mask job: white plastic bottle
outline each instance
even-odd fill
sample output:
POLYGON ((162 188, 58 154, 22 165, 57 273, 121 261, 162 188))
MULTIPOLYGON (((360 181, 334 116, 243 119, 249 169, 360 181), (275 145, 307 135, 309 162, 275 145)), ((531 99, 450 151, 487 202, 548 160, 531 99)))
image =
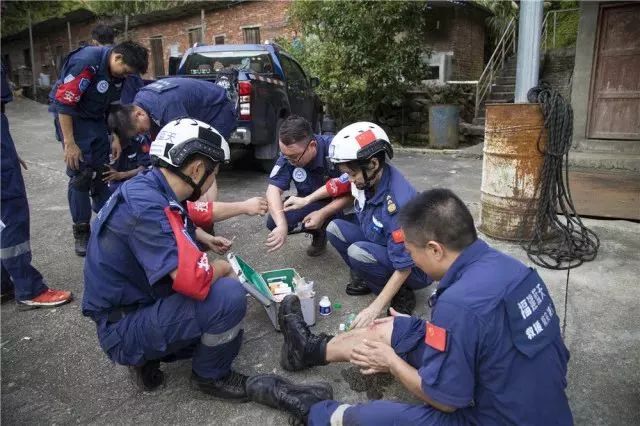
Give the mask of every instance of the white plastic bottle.
POLYGON ((332 310, 331 303, 328 297, 329 296, 323 296, 320 301, 319 304, 319 314, 323 316, 327 316, 331 314, 332 310))

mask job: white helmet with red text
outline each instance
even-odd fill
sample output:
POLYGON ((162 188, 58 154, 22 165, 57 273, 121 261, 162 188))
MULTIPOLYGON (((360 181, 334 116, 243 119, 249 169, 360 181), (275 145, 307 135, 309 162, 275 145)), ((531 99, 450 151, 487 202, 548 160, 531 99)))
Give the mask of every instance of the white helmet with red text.
POLYGON ((332 163, 342 163, 367 160, 376 154, 384 151, 390 159, 393 158, 393 150, 386 132, 379 126, 370 122, 356 122, 345 127, 338 132, 334 137, 329 148, 329 158, 332 163))

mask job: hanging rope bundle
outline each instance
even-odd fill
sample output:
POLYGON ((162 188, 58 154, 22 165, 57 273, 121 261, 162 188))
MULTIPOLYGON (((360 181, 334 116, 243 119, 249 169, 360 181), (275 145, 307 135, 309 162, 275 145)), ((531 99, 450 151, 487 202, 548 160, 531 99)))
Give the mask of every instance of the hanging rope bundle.
POLYGON ((538 149, 544 155, 544 159, 539 181, 533 203, 538 203, 533 225, 523 223, 521 230, 532 229, 531 239, 522 241, 523 246, 532 262, 539 266, 551 269, 562 270, 574 268, 587 261, 593 260, 597 255, 600 242, 596 234, 585 226, 574 207, 569 187, 568 172, 568 156, 572 141, 573 113, 571 106, 558 92, 544 82, 528 91, 528 102, 540 104, 544 118, 544 125, 547 130, 548 140, 547 146, 541 146, 542 136, 538 140, 538 149))

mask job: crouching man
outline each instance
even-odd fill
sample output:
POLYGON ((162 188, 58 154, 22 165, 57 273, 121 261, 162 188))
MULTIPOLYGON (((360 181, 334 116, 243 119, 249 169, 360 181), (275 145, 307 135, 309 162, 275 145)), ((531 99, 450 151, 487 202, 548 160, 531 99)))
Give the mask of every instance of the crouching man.
POLYGON ((285 340, 281 362, 286 370, 298 370, 331 362, 350 362, 360 367, 362 374, 390 373, 423 404, 381 401, 352 405, 330 400, 313 405, 309 417, 309 425, 359 425, 412 424, 429 425, 502 424, 569 425, 573 422, 565 391, 569 353, 563 342, 554 305, 545 284, 536 272, 518 261, 493 249, 477 237, 472 217, 463 202, 449 190, 435 189, 418 195, 401 210, 399 220, 406 237, 406 247, 417 265, 440 283, 430 302, 432 313, 429 321, 392 312, 394 316, 376 320, 371 327, 358 329, 335 337, 311 334, 304 323, 297 298, 291 295, 284 300, 278 316, 285 340))
POLYGON ((222 260, 209 261, 206 253, 201 252, 196 240, 210 247, 210 236, 197 227, 199 220, 206 220, 194 209, 195 224, 183 202, 195 200, 212 185, 220 163, 229 160, 229 147, 224 138, 209 125, 193 119, 186 118, 168 123, 152 144, 150 153, 156 167, 149 173, 132 178, 117 189, 99 213, 90 238, 84 272, 85 278, 83 314, 95 320, 101 347, 113 362, 128 366, 137 384, 144 390, 154 390, 163 384, 164 376, 159 363, 192 357, 192 382, 199 390, 220 398, 238 401, 250 400, 286 410, 298 417, 305 417, 310 405, 333 394, 329 385, 297 386, 275 375, 246 376, 232 370, 231 365, 241 346, 246 305, 245 290, 234 277, 229 264, 222 260))

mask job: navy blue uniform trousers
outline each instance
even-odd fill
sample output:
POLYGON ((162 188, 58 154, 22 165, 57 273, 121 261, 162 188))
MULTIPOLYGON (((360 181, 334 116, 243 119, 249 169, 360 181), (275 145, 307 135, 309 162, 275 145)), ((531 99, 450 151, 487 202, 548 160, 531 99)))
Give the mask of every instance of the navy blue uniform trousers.
POLYGON ((208 295, 203 301, 198 301, 176 293, 126 315, 119 321, 98 326, 101 345, 112 361, 122 365, 140 365, 149 360, 174 361, 180 359, 192 358, 192 370, 201 377, 216 379, 226 376, 230 371, 231 365, 240 350, 243 332, 243 320, 246 310, 246 292, 239 281, 229 278, 221 278, 214 282, 208 295))
MULTIPOLYGON (((376 294, 380 293, 395 270, 387 251, 387 247, 367 240, 355 216, 351 220, 341 219, 334 219, 327 228, 327 235, 330 242, 338 252, 348 266, 364 279, 372 291, 376 294)), ((411 273, 403 284, 414 290, 425 288, 430 285, 431 281, 423 271, 414 266, 411 273)))
POLYGON ((6 115, 1 113, 1 141, 2 149, 0 154, 2 158, 2 198, 0 203, 1 219, 5 227, 0 232, 1 248, 0 248, 2 293, 8 292, 13 285, 17 300, 30 300, 48 289, 39 271, 31 265, 32 257, 30 246, 30 227, 29 208, 26 196, 26 192, 14 143, 9 131, 9 125, 6 115))

